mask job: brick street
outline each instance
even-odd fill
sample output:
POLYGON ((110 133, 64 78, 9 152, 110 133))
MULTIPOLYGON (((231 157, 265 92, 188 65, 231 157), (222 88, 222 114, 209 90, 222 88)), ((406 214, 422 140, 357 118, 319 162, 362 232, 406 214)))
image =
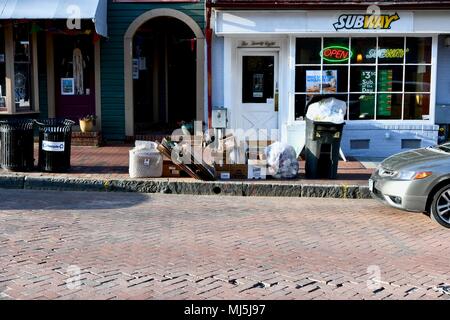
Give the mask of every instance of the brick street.
POLYGON ((450 299, 442 288, 450 283, 450 232, 434 223, 426 215, 404 212, 389 208, 371 200, 351 200, 304 198, 261 198, 188 196, 81 192, 51 192, 19 190, 0 190, 0 299, 437 299, 450 299))

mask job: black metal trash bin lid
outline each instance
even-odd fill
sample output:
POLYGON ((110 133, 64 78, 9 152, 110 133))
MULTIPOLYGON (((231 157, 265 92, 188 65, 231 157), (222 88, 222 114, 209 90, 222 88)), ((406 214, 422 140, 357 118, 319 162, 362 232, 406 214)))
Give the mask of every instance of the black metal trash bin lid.
POLYGON ((34 167, 34 120, 30 119, 9 119, 0 121, 0 166, 4 169, 12 171, 31 171, 34 167))
POLYGON ((76 123, 74 121, 67 119, 49 118, 51 119, 45 119, 35 120, 39 127, 39 131, 42 132, 68 132, 72 130, 72 126, 76 123))

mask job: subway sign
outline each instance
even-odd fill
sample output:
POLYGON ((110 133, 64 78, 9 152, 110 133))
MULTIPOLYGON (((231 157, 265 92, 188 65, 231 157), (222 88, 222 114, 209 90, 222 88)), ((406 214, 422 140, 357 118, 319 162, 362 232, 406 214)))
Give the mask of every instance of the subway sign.
POLYGON ((333 24, 336 31, 341 30, 371 30, 375 29, 382 30, 386 30, 391 29, 392 24, 400 19, 398 13, 392 15, 386 14, 343 14, 339 17, 337 22, 333 24))
POLYGON ((330 46, 325 48, 320 52, 320 56, 326 61, 331 62, 343 62, 348 60, 352 57, 352 53, 349 49, 349 48, 342 46, 330 46))

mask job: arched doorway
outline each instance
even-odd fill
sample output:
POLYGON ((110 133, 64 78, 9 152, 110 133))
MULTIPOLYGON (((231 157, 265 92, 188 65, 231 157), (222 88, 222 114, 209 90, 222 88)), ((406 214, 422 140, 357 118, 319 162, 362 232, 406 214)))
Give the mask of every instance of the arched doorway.
POLYGON ((125 127, 127 136, 162 134, 170 134, 180 121, 203 120, 204 106, 204 39, 203 34, 194 20, 181 12, 171 9, 156 9, 145 13, 136 19, 130 26, 125 36, 125 127))

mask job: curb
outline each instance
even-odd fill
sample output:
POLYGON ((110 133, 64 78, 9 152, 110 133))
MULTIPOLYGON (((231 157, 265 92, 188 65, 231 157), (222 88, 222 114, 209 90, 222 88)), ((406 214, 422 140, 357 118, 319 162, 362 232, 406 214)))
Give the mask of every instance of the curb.
POLYGON ((356 199, 371 199, 369 188, 365 185, 327 184, 309 184, 281 182, 258 182, 218 181, 214 182, 192 181, 183 181, 164 179, 145 180, 91 179, 41 176, 37 177, 31 176, 22 176, 0 175, 0 188, 13 189, 42 190, 73 191, 120 192, 153 193, 199 195, 241 196, 254 197, 304 197, 327 198, 356 199))

